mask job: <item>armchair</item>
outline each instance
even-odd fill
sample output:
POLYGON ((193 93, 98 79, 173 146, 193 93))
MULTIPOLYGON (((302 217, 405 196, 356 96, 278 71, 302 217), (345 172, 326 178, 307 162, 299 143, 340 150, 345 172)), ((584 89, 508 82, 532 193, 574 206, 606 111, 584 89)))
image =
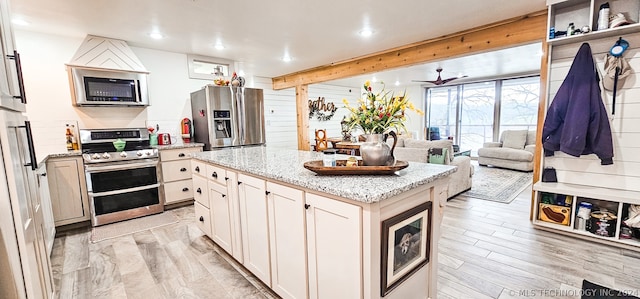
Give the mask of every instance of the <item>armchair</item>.
POLYGON ((488 142, 484 143, 483 148, 478 149, 478 164, 482 166, 492 165, 498 167, 524 171, 533 171, 533 159, 535 151, 536 131, 518 130, 505 130, 501 135, 500 142, 488 142))

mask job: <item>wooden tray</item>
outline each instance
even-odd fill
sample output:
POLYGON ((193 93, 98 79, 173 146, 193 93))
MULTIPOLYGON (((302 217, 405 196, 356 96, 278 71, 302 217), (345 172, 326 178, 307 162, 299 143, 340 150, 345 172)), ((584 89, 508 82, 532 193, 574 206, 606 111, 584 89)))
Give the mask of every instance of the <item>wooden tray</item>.
POLYGON ((408 167, 409 163, 406 161, 402 161, 396 160, 395 165, 391 166, 366 166, 362 165, 362 160, 358 160, 358 166, 353 166, 347 167, 346 164, 347 160, 336 160, 336 167, 325 167, 322 160, 318 160, 314 161, 309 161, 304 163, 305 168, 322 175, 387 175, 394 174, 395 172, 408 167))

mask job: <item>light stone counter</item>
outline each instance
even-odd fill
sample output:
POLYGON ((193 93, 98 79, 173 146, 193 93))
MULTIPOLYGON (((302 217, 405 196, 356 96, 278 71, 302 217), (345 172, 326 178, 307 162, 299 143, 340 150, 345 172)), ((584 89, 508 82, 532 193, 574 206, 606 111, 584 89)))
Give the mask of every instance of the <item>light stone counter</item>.
POLYGON ((180 149, 185 148, 204 147, 204 143, 183 143, 181 142, 179 143, 167 145, 161 145, 153 146, 151 147, 156 148, 159 150, 180 149))
MULTIPOLYGON (((283 182, 309 189, 365 203, 372 203, 387 199, 417 187, 445 177, 456 171, 456 167, 452 166, 410 162, 409 166, 393 175, 381 175, 321 176, 303 167, 304 162, 322 159, 322 153, 316 152, 280 149, 263 146, 232 148, 195 153, 191 156, 198 160, 215 164, 266 178, 283 182)), ((347 156, 338 155, 338 159, 346 159, 347 156)))

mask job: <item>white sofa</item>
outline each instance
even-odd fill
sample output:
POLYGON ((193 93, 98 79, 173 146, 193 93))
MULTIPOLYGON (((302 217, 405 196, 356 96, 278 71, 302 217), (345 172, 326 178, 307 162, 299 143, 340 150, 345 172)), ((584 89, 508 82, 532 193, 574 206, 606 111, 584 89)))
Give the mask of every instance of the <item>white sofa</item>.
MULTIPOLYGON (((453 144, 451 140, 435 140, 431 141, 425 140, 417 140, 399 137, 394 152, 394 157, 398 160, 413 162, 417 162, 428 163, 428 152, 430 148, 446 148, 448 149, 444 164, 458 167, 457 171, 450 176, 450 180, 448 186, 447 198, 451 198, 454 196, 471 188, 472 184, 473 167, 470 162, 470 157, 464 156, 453 157, 453 144)), ((394 139, 389 137, 388 143, 392 145, 394 139)))
POLYGON ((533 171, 533 161, 535 150, 536 132, 524 130, 505 130, 500 137, 500 142, 488 142, 484 143, 483 148, 478 149, 478 161, 479 165, 484 166, 490 165, 498 167, 524 171, 533 171))

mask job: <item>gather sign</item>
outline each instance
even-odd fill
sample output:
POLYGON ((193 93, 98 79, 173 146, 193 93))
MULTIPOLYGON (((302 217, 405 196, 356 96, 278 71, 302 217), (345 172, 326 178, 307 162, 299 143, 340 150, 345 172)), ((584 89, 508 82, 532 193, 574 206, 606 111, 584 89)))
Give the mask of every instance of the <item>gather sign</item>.
POLYGON ((320 121, 326 121, 331 119, 335 115, 335 111, 338 109, 333 102, 325 102, 325 97, 318 97, 318 99, 316 100, 309 99, 308 104, 309 102, 309 119, 316 118, 320 121))

